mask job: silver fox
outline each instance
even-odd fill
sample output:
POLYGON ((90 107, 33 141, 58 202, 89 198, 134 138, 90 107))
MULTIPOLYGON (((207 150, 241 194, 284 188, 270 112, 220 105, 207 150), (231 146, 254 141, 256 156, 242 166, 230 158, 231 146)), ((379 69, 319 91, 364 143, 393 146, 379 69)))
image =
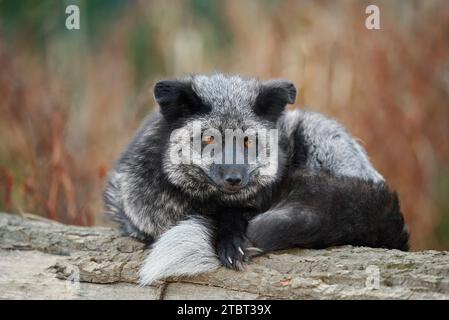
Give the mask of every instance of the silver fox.
MULTIPOLYGON (((214 270, 222 265, 239 270, 254 255, 275 250, 294 247, 319 248, 347 244, 408 250, 408 235, 396 193, 390 190, 384 179, 374 168, 365 151, 338 122, 320 114, 301 110, 285 111, 286 104, 294 104, 296 97, 296 86, 285 80, 262 81, 235 75, 212 74, 191 76, 174 80, 159 81, 154 88, 154 96, 160 108, 147 118, 110 172, 104 195, 106 211, 121 227, 125 234, 152 244, 152 248, 140 272, 142 285, 167 277, 191 275, 214 270), (173 130, 184 129, 191 133, 193 121, 200 121, 203 128, 215 128, 223 133, 225 129, 277 129, 279 133, 277 170, 271 174, 261 174, 262 167, 248 164, 219 164, 208 161, 197 163, 172 163, 170 156, 176 146, 170 138, 173 130)), ((211 142, 212 136, 201 147, 211 142)))

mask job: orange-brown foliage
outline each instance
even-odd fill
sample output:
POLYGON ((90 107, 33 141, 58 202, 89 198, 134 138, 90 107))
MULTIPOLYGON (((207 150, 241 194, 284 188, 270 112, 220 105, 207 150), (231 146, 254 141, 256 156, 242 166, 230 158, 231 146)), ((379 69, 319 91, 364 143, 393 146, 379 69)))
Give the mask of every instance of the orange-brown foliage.
POLYGON ((220 2, 215 16, 201 15, 188 2, 142 1, 125 7, 110 25, 92 41, 88 41, 88 30, 56 33, 46 38, 42 57, 24 35, 11 42, 0 36, 0 205, 5 210, 39 213, 58 220, 82 225, 103 224, 101 193, 106 174, 144 115, 154 106, 150 89, 155 79, 191 72, 207 72, 216 70, 254 75, 262 78, 279 77, 292 79, 301 90, 297 106, 323 112, 342 121, 367 149, 375 165, 399 193, 405 216, 412 233, 412 245, 415 249, 442 245, 435 242, 435 231, 444 213, 435 203, 433 187, 440 174, 449 170, 449 4, 444 1, 378 1, 381 11, 381 31, 368 30, 364 27, 366 2, 357 1, 291 1, 270 4, 264 1, 232 1, 220 2), (145 69, 131 60, 130 42, 136 34, 148 45, 143 47, 145 69))

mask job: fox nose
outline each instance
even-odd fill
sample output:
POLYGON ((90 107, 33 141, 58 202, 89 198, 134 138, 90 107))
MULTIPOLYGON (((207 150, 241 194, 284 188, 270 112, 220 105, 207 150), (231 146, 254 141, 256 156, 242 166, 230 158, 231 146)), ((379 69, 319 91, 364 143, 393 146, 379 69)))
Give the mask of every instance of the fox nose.
POLYGON ((241 175, 237 174, 233 174, 225 177, 225 179, 226 183, 232 186, 238 186, 241 182, 242 180, 241 175))
POLYGON ((248 174, 249 176, 247 165, 233 164, 232 165, 226 164, 213 164, 210 171, 212 180, 215 185, 225 193, 234 193, 238 192, 245 187, 249 179, 248 174))

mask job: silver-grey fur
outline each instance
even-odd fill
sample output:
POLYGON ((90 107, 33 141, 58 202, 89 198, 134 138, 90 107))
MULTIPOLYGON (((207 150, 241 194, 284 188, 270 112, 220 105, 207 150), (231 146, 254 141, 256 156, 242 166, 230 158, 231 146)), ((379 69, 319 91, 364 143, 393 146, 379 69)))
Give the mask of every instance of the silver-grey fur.
MULTIPOLYGON (((185 165, 174 166, 168 162, 167 155, 170 145, 167 138, 175 122, 177 128, 189 128, 194 120, 213 128, 277 127, 280 131, 280 137, 286 144, 287 149, 293 149, 297 143, 307 145, 306 168, 328 171, 338 176, 355 177, 376 183, 383 181, 383 177, 375 170, 362 146, 336 121, 316 113, 299 110, 283 112, 274 124, 255 113, 254 106, 264 87, 285 89, 292 96, 292 85, 282 81, 262 82, 258 80, 220 74, 191 76, 179 80, 174 84, 183 90, 186 85, 204 104, 207 111, 178 119, 176 102, 167 101, 165 97, 156 95, 156 99, 161 106, 161 111, 156 111, 147 118, 110 173, 107 187, 104 193, 107 213, 120 223, 124 232, 142 240, 154 240, 153 248, 141 270, 141 281, 143 285, 168 276, 190 275, 216 269, 220 264, 212 241, 212 218, 207 216, 211 198, 224 203, 257 203, 256 195, 279 180, 280 171, 276 176, 261 177, 255 174, 248 186, 236 194, 225 194, 215 185, 210 184, 203 173, 210 169, 185 165)), ((164 94, 171 93, 173 82, 163 87, 155 88, 164 94)), ((252 225, 254 220, 250 220, 248 229, 255 229, 252 225)), ((291 102, 294 97, 289 96, 284 104, 291 102)), ((270 209, 262 215, 270 215, 270 209)), ((287 156, 281 163, 288 161, 287 156)))
POLYGON ((305 111, 297 110, 285 112, 284 116, 279 120, 278 125, 282 131, 286 132, 289 139, 294 139, 291 132, 301 124, 305 141, 310 146, 307 158, 307 166, 319 169, 326 168, 338 175, 344 176, 357 177, 367 180, 372 180, 376 182, 383 181, 384 179, 371 163, 365 150, 347 131, 340 123, 335 120, 318 113, 305 111))
POLYGON ((178 224, 161 235, 153 249, 152 249, 140 271, 140 283, 144 285, 169 276, 173 277, 177 276, 194 275, 198 273, 211 271, 217 269, 220 265, 213 248, 212 244, 211 227, 208 221, 201 217, 195 217, 182 221, 178 224))

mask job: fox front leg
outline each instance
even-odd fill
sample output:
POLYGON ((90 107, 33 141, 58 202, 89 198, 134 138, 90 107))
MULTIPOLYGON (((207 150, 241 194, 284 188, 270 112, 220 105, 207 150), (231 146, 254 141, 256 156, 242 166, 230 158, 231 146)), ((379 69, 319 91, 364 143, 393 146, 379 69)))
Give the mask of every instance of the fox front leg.
POLYGON ((251 246, 245 234, 248 224, 248 217, 239 210, 231 208, 233 209, 223 209, 216 213, 216 248, 217 254, 221 262, 225 267, 237 270, 243 269, 243 265, 249 258, 249 256, 246 249, 251 246))

